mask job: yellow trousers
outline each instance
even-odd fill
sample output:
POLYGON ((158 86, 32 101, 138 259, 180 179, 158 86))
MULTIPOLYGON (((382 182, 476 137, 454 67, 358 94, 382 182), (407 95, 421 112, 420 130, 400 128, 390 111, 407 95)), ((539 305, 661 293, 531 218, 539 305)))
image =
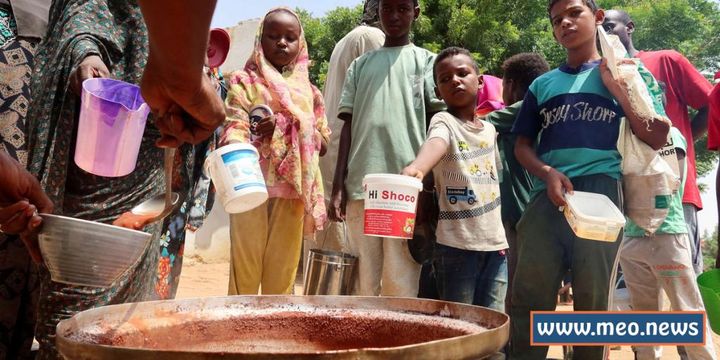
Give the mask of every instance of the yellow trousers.
POLYGON ((302 201, 298 199, 271 198, 259 207, 244 213, 230 215, 231 255, 229 290, 229 295, 257 295, 260 287, 263 294, 290 294, 293 290, 302 244, 304 208, 302 201))

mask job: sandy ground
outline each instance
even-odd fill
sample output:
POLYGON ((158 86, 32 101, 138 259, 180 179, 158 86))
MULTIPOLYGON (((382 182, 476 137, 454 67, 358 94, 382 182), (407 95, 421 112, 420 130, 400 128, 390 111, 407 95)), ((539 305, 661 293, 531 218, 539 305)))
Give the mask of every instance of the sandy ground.
MULTIPOLYGON (((217 263, 205 263, 197 258, 186 258, 184 263, 178 291, 177 298, 190 298, 212 296, 221 296, 227 294, 229 271, 229 264, 225 262, 217 263)), ((610 356, 610 360, 631 360, 635 358, 629 346, 625 346, 618 349, 612 350, 610 356)), ((663 352, 662 360, 680 359, 674 347, 666 347, 663 352)), ((550 348, 548 358, 553 359, 563 359, 563 354, 562 347, 555 346, 550 348)), ((720 336, 713 334, 713 339, 716 349, 720 350, 720 336)), ((557 310, 567 311, 572 310, 571 306, 561 306, 557 310)), ((296 293, 301 293, 299 285, 296 288, 296 293)))

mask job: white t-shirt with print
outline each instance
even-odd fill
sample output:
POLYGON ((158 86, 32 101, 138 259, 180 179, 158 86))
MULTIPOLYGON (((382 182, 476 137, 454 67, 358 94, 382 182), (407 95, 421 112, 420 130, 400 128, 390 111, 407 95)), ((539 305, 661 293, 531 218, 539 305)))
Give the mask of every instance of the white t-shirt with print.
POLYGON ((482 121, 482 127, 466 123, 447 112, 440 112, 433 116, 428 132, 427 139, 440 138, 446 141, 449 145, 447 153, 433 169, 436 191, 438 192, 440 213, 437 231, 437 242, 444 245, 472 251, 495 251, 508 248, 501 217, 499 178, 501 166, 496 141, 497 132, 492 124, 482 121))

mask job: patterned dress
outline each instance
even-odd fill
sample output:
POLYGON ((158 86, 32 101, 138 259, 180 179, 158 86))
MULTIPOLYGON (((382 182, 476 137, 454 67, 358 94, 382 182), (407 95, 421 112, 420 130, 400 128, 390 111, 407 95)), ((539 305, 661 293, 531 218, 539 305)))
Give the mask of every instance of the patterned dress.
MULTIPOLYGON (((164 192, 163 152, 153 144, 160 135, 151 118, 146 127, 135 171, 126 177, 111 178, 96 176, 79 169, 73 161, 79 99, 67 86, 70 74, 84 58, 90 55, 100 56, 114 78, 138 85, 147 59, 147 40, 146 28, 136 0, 55 0, 50 10, 48 37, 38 50, 36 74, 33 78, 34 99, 29 111, 29 169, 38 176, 45 191, 55 203, 56 214, 109 223, 142 201, 164 192)), ((174 297, 182 261, 186 222, 193 209, 197 209, 195 194, 204 192, 195 190, 195 185, 202 174, 201 165, 209 147, 206 143, 197 147, 184 145, 177 153, 173 188, 180 193, 183 204, 178 214, 169 216, 163 224, 150 225, 144 230, 153 234, 153 241, 137 266, 126 273, 109 288, 80 287, 52 282, 45 266, 40 269, 41 289, 36 337, 40 343, 39 359, 59 358, 54 345, 55 326, 58 322, 84 310, 105 305, 174 297)))
MULTIPOLYGON (((39 289, 37 267, 31 260, 25 247, 18 237, 0 235, 0 359, 19 359, 29 358, 33 337, 36 318, 35 310, 39 289)), ((4 151, 25 166, 27 159, 25 118, 27 114, 34 53, 39 39, 18 37, 16 24, 10 6, 0 4, 0 151, 4 151)))

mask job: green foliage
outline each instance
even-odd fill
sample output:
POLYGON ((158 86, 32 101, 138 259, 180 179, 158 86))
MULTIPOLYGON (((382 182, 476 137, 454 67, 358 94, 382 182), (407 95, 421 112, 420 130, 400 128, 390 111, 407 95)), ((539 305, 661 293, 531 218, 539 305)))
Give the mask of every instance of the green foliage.
POLYGON ((321 89, 324 84, 329 60, 336 43, 356 26, 358 25, 362 14, 362 4, 353 8, 339 7, 328 12, 324 18, 315 18, 307 11, 300 9, 296 10, 300 16, 308 45, 309 54, 312 61, 310 68, 311 81, 316 84, 321 89))
POLYGON ((546 2, 538 0, 532 1, 513 0, 509 1, 485 0, 423 0, 421 4, 422 10, 420 19, 415 23, 413 40, 418 45, 433 50, 453 46, 460 46, 468 49, 474 54, 481 69, 487 73, 501 75, 500 67, 504 59, 514 54, 525 51, 537 51, 544 54, 555 63, 559 63, 564 57, 564 53, 556 43, 552 37, 545 7, 546 2))
MULTIPOLYGON (((712 171, 716 166, 718 162, 718 153, 714 151, 707 151, 707 136, 703 136, 702 138, 696 140, 695 144, 696 154, 696 164, 698 177, 704 176, 712 172, 712 171)), ((706 187, 705 184, 698 184, 701 188, 701 192, 706 187)))
POLYGON ((665 49, 674 49, 682 53, 699 69, 711 70, 720 68, 720 12, 717 2, 710 0, 657 0, 649 1, 627 0, 608 0, 600 2, 604 7, 623 9, 629 13, 636 25, 636 30, 633 36, 634 43, 638 49, 654 50, 665 49))
POLYGON ((716 256, 718 249, 718 229, 717 225, 712 233, 705 232, 702 236, 702 249, 704 270, 707 271, 711 269, 715 268, 716 256))

